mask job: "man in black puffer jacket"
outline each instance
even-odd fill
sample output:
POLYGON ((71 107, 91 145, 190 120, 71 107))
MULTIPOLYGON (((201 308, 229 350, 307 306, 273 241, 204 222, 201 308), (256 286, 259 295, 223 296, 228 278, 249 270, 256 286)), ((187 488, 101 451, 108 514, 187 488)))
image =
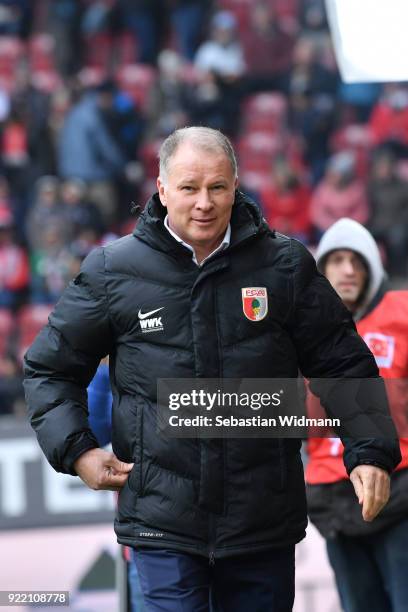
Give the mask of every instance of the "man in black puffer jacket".
MULTIPOLYGON (((205 128, 186 128, 173 133, 161 147, 159 192, 150 199, 133 234, 91 253, 57 305, 46 326, 27 353, 25 386, 31 422, 49 462, 58 471, 80 476, 93 489, 120 489, 115 529, 120 543, 134 547, 147 609, 196 612, 208 610, 210 588, 223 611, 289 612, 294 596, 294 545, 305 536, 306 514, 303 474, 298 439, 176 438, 157 434, 157 379, 297 378, 299 368, 305 377, 375 379, 381 397, 382 385, 373 356, 356 332, 351 316, 325 278, 317 272, 312 255, 298 242, 270 230, 255 204, 237 190, 237 166, 232 146, 221 133, 205 128), (113 397, 112 454, 100 449, 88 425, 86 389, 101 359, 109 353, 113 397), (246 288, 260 288, 264 296, 253 316, 248 315, 242 295, 246 288)), ((398 444, 385 402, 383 420, 389 437, 359 440, 347 438, 344 430, 338 430, 345 444, 345 463, 363 507, 364 518, 371 521, 386 503, 389 493, 389 474, 400 460, 398 444)), ((332 385, 316 384, 316 389, 336 418, 355 416, 364 431, 364 407, 338 402, 332 385)))

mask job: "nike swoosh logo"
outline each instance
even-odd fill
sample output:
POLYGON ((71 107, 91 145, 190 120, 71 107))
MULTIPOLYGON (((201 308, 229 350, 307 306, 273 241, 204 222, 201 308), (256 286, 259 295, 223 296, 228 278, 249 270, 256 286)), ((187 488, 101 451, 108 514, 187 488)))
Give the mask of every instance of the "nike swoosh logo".
POLYGON ((142 320, 151 316, 164 308, 165 307, 161 307, 159 308, 146 313, 141 313, 140 309, 139 308, 138 316, 139 320, 142 320))

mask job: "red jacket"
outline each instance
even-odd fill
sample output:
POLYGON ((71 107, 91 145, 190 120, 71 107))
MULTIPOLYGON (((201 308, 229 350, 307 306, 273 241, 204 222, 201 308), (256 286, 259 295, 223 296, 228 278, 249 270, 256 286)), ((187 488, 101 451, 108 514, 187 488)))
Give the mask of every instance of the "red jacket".
MULTIPOLYGON (((386 293, 378 305, 364 317, 356 323, 358 332, 366 342, 376 359, 381 375, 385 380, 392 414, 397 427, 400 432, 408 432, 407 413, 408 383, 408 291, 395 291, 386 293)), ((348 478, 342 459, 343 446, 339 438, 311 438, 308 444, 309 462, 306 469, 306 480, 308 484, 318 484, 331 483, 348 478)), ((408 468, 408 438, 400 438, 402 460, 396 469, 408 468)), ((314 411, 320 407, 315 405, 318 400, 310 396, 309 411, 314 411)))
POLYGON ((300 186, 286 192, 280 192, 275 188, 266 188, 262 190, 260 196, 266 219, 271 227, 283 233, 291 235, 298 235, 302 234, 307 238, 311 229, 310 210, 310 194, 308 189, 304 186, 300 186))
POLYGON ((380 144, 391 139, 408 145, 408 109, 396 110, 392 108, 386 103, 380 102, 375 106, 369 122, 370 127, 376 144, 380 144))

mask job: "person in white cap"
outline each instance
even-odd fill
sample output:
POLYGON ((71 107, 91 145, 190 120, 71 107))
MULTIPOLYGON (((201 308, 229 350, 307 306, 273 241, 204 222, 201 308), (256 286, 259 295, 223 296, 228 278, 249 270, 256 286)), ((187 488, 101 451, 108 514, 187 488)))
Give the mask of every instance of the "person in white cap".
POLYGON ((237 22, 234 14, 228 11, 219 11, 214 16, 212 20, 212 34, 210 40, 205 41, 199 48, 196 54, 194 61, 196 66, 200 71, 207 72, 213 72, 225 78, 239 78, 245 71, 245 64, 243 52, 237 33, 237 22))
POLYGON ((355 492, 342 463, 343 447, 338 438, 312 438, 308 443, 310 459, 306 472, 309 517, 326 540, 329 559, 334 571, 344 612, 401 612, 408 609, 408 584, 405 571, 408 566, 408 432, 406 406, 408 391, 408 291, 386 291, 386 276, 378 248, 371 234, 360 223, 345 217, 331 226, 323 236, 316 251, 317 268, 324 274, 353 315, 358 331, 374 354, 381 374, 386 380, 391 410, 400 434, 407 437, 400 439, 402 460, 392 478, 390 502, 375 522, 364 522, 355 501, 355 492))

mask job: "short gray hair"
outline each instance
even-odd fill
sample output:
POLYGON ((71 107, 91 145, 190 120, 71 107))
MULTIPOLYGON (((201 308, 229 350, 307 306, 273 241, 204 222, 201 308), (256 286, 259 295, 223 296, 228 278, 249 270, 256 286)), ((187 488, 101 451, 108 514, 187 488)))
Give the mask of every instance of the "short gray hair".
POLYGON ((179 129, 168 136, 162 144, 159 151, 159 171, 161 179, 166 183, 168 175, 169 162, 181 144, 187 141, 198 148, 209 151, 220 150, 224 152, 230 162, 235 179, 238 174, 238 166, 236 156, 232 145, 230 141, 221 131, 210 128, 201 126, 192 126, 179 129))

